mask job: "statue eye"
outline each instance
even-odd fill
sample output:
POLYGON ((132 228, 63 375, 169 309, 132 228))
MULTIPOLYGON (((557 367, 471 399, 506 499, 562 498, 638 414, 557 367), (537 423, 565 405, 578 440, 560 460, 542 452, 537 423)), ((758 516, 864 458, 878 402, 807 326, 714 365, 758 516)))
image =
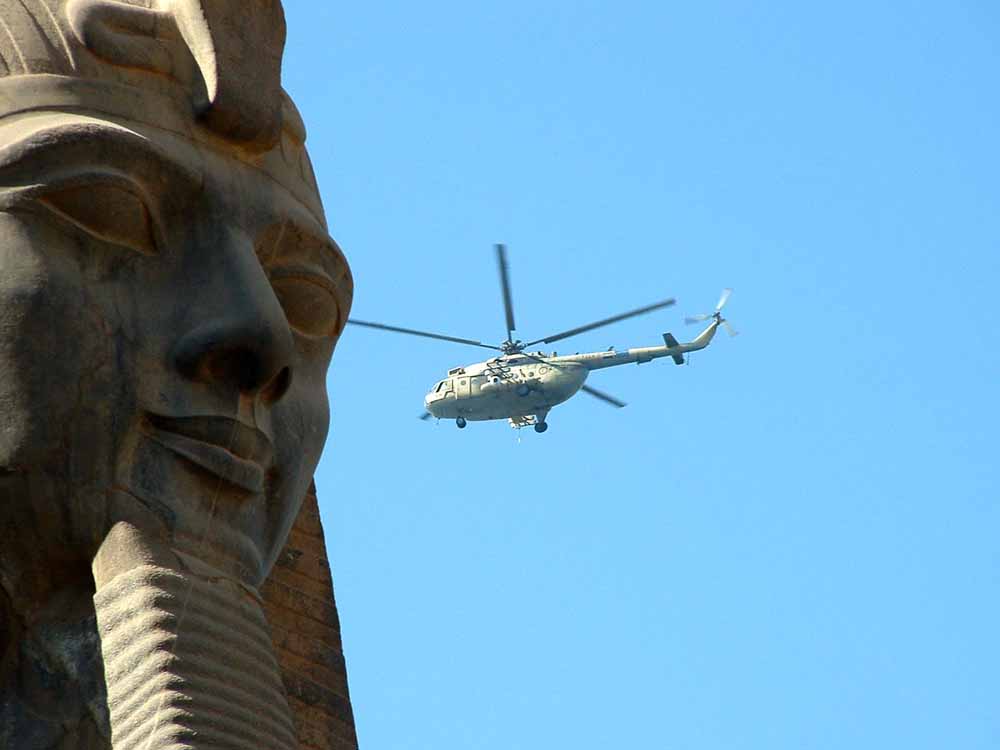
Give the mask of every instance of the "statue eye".
POLYGON ((271 273, 271 284, 291 327, 305 336, 319 338, 333 335, 340 327, 340 306, 335 295, 328 282, 323 278, 311 273, 300 271, 277 271, 271 273))
POLYGON ((48 191, 37 198, 38 202, 60 217, 86 232, 102 240, 127 247, 144 254, 156 254, 153 223, 146 205, 135 193, 117 185, 105 183, 70 187, 48 191))

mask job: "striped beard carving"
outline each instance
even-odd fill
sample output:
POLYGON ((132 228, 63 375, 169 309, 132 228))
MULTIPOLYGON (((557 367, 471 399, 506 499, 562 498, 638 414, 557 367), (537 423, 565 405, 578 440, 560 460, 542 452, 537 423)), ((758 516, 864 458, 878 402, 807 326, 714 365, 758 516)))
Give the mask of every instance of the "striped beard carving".
POLYGON ((256 747, 265 750, 293 750, 297 747, 296 732, 260 599, 254 590, 196 565, 191 565, 124 522, 115 526, 93 564, 97 589, 94 599, 105 670, 113 750, 233 750, 256 747))

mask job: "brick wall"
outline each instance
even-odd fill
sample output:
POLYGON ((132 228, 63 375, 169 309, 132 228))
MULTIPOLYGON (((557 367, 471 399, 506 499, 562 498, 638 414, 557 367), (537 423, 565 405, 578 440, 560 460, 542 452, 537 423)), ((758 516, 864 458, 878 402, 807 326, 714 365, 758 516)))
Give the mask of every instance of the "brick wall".
POLYGON ((288 540, 271 575, 262 588, 266 613, 271 625, 274 644, 291 707, 295 716, 301 750, 355 750, 358 746, 347 682, 346 669, 331 575, 314 485, 308 494, 288 540))

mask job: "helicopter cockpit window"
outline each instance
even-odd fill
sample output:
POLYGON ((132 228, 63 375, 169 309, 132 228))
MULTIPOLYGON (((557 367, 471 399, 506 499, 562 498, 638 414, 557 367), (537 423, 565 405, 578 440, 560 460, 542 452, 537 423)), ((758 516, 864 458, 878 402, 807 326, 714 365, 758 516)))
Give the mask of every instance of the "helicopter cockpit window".
POLYGON ((444 386, 446 381, 440 381, 437 385, 435 389, 435 392, 441 392, 441 391, 444 386))

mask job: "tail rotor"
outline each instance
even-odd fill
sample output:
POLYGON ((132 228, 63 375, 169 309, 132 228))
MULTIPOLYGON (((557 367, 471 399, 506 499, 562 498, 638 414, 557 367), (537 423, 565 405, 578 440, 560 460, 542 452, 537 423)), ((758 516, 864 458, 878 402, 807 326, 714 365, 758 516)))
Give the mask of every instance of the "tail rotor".
POLYGON ((727 303, 733 291, 731 288, 724 289, 714 312, 710 314, 701 314, 685 317, 684 322, 689 325, 698 323, 713 319, 726 330, 731 337, 737 335, 738 333, 722 315, 722 310, 727 303))

